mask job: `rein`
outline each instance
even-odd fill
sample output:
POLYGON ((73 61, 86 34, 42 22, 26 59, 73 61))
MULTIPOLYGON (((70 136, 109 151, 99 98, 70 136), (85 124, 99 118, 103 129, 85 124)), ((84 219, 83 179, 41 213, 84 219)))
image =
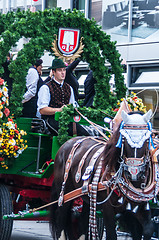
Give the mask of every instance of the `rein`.
POLYGON ((75 108, 75 109, 80 116, 84 119, 98 131, 106 140, 109 140, 109 138, 101 131, 97 128, 97 126, 100 127, 100 128, 105 130, 111 133, 112 131, 110 129, 106 128, 104 128, 98 125, 91 121, 81 113, 76 109, 78 108, 75 108))

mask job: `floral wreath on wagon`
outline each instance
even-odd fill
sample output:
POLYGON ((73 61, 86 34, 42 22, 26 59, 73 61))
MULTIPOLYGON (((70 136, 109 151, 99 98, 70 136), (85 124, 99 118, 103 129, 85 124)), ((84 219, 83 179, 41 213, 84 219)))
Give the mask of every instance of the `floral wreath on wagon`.
POLYGON ((23 139, 23 136, 27 134, 26 133, 25 131, 19 129, 13 119, 13 116, 10 117, 10 111, 8 107, 9 105, 9 101, 8 90, 6 82, 1 78, 0 79, 0 164, 2 168, 8 169, 9 166, 13 163, 14 159, 18 157, 27 147, 26 142, 27 141, 23 139))
MULTIPOLYGON (((136 93, 132 92, 131 91, 130 95, 127 96, 125 100, 126 100, 128 104, 132 111, 140 111, 144 113, 146 113, 147 112, 146 107, 143 102, 141 98, 138 97, 136 93)), ((120 106, 120 105, 123 100, 123 99, 122 97, 119 101, 118 99, 117 105, 120 106)), ((114 110, 114 111, 118 111, 119 109, 117 108, 115 109, 114 110)))

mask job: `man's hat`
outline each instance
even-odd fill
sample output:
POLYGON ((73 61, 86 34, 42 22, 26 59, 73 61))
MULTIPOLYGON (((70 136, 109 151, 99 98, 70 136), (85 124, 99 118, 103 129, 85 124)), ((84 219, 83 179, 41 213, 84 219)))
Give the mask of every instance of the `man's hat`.
POLYGON ((54 70, 58 68, 65 68, 66 66, 64 62, 60 59, 54 59, 52 62, 52 66, 47 69, 53 69, 54 70))

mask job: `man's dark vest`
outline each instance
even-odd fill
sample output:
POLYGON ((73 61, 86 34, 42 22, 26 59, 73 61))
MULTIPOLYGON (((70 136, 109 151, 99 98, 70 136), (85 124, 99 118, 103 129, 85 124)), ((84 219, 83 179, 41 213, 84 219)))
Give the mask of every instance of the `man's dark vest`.
POLYGON ((49 105, 50 107, 55 108, 60 108, 64 105, 69 104, 70 97, 71 95, 71 91, 70 86, 66 83, 64 82, 62 86, 59 86, 61 85, 57 83, 53 80, 49 82, 46 85, 49 87, 50 91, 51 99, 49 105))

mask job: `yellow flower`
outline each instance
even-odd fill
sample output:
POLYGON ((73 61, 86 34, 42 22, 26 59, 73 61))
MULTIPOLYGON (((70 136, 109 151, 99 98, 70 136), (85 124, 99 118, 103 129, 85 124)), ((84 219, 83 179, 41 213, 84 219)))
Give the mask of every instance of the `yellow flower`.
POLYGON ((0 118, 4 117, 3 116, 3 112, 1 110, 0 112, 0 118))

